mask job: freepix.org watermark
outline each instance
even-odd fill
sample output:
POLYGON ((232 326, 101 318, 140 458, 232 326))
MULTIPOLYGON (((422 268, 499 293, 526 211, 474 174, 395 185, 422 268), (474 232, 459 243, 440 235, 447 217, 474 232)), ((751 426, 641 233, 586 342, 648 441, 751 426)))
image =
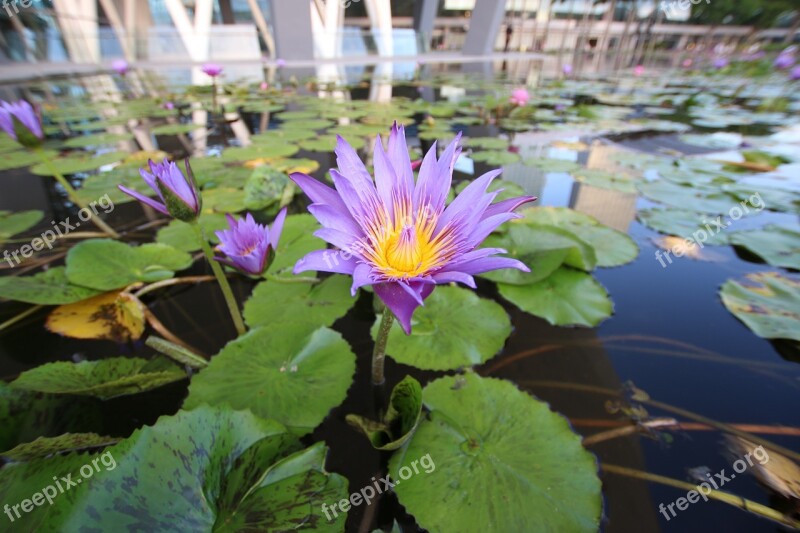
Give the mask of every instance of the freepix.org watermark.
POLYGON ((2 7, 7 13, 9 17, 13 17, 20 12, 20 7, 24 9, 30 8, 33 4, 33 0, 2 0, 2 7))
POLYGON ((98 215, 98 208, 102 209, 104 214, 110 213, 114 208, 114 204, 107 193, 98 200, 92 202, 85 208, 81 209, 78 213, 78 221, 69 222, 71 217, 67 217, 63 222, 50 221, 53 228, 45 231, 40 236, 33 239, 30 244, 25 244, 15 251, 4 250, 3 254, 3 258, 12 268, 20 264, 23 260, 31 257, 35 251, 41 251, 46 247, 51 250, 58 238, 63 237, 81 226, 81 222, 87 222, 94 216, 98 215))
POLYGON ((378 480, 374 477, 371 479, 373 483, 364 487, 358 492, 352 493, 348 499, 343 499, 329 506, 325 503, 321 506, 321 510, 329 521, 333 520, 337 517, 339 512, 345 513, 352 507, 356 507, 364 503, 368 506, 376 496, 393 488, 414 475, 420 473, 420 466, 424 473, 430 473, 434 471, 436 466, 430 455, 430 453, 412 462, 408 465, 401 467, 398 472, 399 480, 392 482, 389 475, 378 480))
POLYGON ((726 474, 725 468, 716 474, 705 473, 707 480, 697 485, 696 490, 692 490, 688 491, 685 497, 681 497, 665 506, 663 502, 659 504, 659 511, 664 517, 668 521, 677 516, 675 508, 679 511, 684 511, 692 504, 697 503, 701 498, 707 502, 709 494, 714 490, 718 490, 726 484, 736 478, 736 474, 741 474, 754 465, 753 456, 761 466, 765 464, 769 461, 769 455, 763 446, 758 446, 750 452, 746 453, 743 457, 734 461, 732 466, 735 473, 726 474))
POLYGON ((104 466, 106 472, 113 470, 117 467, 116 461, 110 451, 106 451, 81 467, 78 473, 80 477, 76 475, 74 480, 72 472, 63 477, 53 476, 54 483, 45 487, 40 491, 35 493, 29 498, 13 505, 5 504, 3 510, 12 523, 38 507, 43 506, 45 502, 52 505, 56 497, 77 486, 85 479, 89 479, 96 473, 101 471, 100 465, 104 466))
POLYGON ((703 248, 708 239, 730 226, 734 220, 735 221, 750 213, 750 208, 747 206, 753 207, 755 212, 761 212, 765 207, 765 203, 757 191, 747 199, 742 201, 730 209, 728 215, 730 219, 723 220, 722 214, 711 220, 703 220, 704 227, 692 233, 691 237, 688 237, 683 241, 673 246, 671 250, 656 250, 655 257, 664 269, 665 267, 673 262, 669 254, 673 254, 677 257, 682 257, 689 250, 695 246, 703 248))

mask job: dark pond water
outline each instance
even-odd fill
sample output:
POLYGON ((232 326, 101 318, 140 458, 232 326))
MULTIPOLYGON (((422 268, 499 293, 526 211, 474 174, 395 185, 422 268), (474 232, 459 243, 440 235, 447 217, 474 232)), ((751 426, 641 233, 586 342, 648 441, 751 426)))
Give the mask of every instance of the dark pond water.
MULTIPOLYGON (((665 269, 655 258, 657 233, 641 225, 635 218, 637 207, 647 203, 636 195, 592 187, 559 173, 543 173, 529 167, 511 165, 504 176, 541 198, 540 205, 568 206, 592 215, 603 223, 630 234, 641 248, 637 260, 624 266, 594 272, 614 300, 614 316, 596 328, 559 328, 504 303, 515 328, 502 353, 476 369, 481 375, 507 378, 569 418, 577 432, 588 435, 609 429, 625 419, 608 411, 606 404, 631 382, 657 400, 722 422, 800 427, 800 357, 789 345, 760 339, 725 309, 717 293, 725 279, 772 269, 752 257, 739 256, 731 247, 715 247, 716 262, 679 258, 665 269), (580 390, 572 384, 601 388, 610 392, 580 390)), ((776 525, 718 502, 697 503, 668 522, 657 509, 678 499, 682 491, 606 472, 603 476, 607 532, 670 531, 776 531, 776 525)), ((369 414, 365 407, 370 404, 369 363, 373 343, 368 332, 374 319, 370 294, 362 292, 356 306, 333 326, 345 336, 358 358, 358 370, 347 398, 306 441, 325 440, 331 447, 327 469, 347 476, 351 487, 362 487, 385 466, 385 459, 343 421, 347 413, 369 414)), ((591 446, 600 461, 687 481, 689 469, 706 465, 713 473, 731 467, 719 431, 676 431, 650 438, 634 435, 591 446)), ((80 400, 66 402, 46 427, 31 428, 31 437, 71 430, 123 436, 163 415, 177 412, 186 393, 185 381, 146 393, 108 401, 80 400)), ((150 354, 143 344, 122 345, 101 341, 75 341, 47 332, 42 326, 46 311, 40 311, 0 334, 0 376, 8 381, 20 372, 49 361, 91 359, 112 355, 150 354)), ((208 354, 217 353, 235 334, 215 285, 174 288, 150 308, 171 331, 208 354)), ((0 172, 0 209, 39 209, 47 212, 45 221, 64 217, 67 209, 51 181, 21 169, 0 172)), ((652 152, 667 148, 694 152, 670 133, 651 133, 635 136, 579 136, 588 146, 583 150, 565 152, 581 162, 601 160, 622 146, 652 152)), ((415 531, 412 521, 392 496, 379 506, 356 508, 348 516, 348 531, 366 531, 397 518, 407 531, 415 531)), ((751 475, 737 477, 725 489, 769 506, 770 497, 751 475)), ((148 222, 137 204, 120 205, 107 220, 115 227, 134 227, 148 222)), ((424 383, 441 373, 424 372, 387 360, 388 388, 409 373, 424 383)), ((303 151, 296 156, 317 159, 324 170, 336 166, 333 156, 303 151)), ((0 322, 28 308, 24 304, 0 304, 0 322)), ((799 437, 768 435, 771 440, 790 449, 800 450, 799 437)), ((174 138, 159 138, 161 149, 179 154, 185 150, 174 138)), ((496 136, 499 130, 477 125, 467 131, 476 136, 496 136)), ((239 281, 233 288, 243 302, 253 285, 239 281)), ((495 294, 493 284, 480 281, 480 294, 495 294)), ((660 409, 647 407, 651 416, 673 416, 660 409)), ((245 121, 258 128, 259 116, 245 116, 245 121)), ((188 274, 207 272, 199 261, 188 274)), ((224 142, 220 135, 208 139, 211 147, 224 142)), ((146 242, 153 230, 141 230, 140 242, 146 242)), ((491 166, 476 163, 475 176, 491 166)), ((394 95, 415 89, 400 87, 394 95)))

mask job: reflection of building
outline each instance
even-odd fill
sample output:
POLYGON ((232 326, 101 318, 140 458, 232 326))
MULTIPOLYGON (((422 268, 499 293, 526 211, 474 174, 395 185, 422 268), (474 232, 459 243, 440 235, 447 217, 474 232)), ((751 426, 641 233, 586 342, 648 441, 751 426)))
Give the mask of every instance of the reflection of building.
POLYGON ((603 188, 599 188, 576 181, 569 206, 578 211, 589 215, 597 219, 603 224, 628 234, 628 229, 636 214, 636 195, 603 188))

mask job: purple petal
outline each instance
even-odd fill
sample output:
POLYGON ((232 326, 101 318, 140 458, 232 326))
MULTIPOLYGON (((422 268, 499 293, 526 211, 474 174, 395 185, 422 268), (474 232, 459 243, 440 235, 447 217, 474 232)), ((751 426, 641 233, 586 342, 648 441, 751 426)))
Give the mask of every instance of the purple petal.
POLYGON ((381 137, 377 135, 375 146, 373 159, 375 170, 375 179, 378 195, 386 208, 390 217, 394 217, 394 207, 398 200, 408 198, 412 189, 408 188, 404 188, 404 184, 398 177, 398 170, 393 165, 389 158, 384 151, 382 144, 381 137))
POLYGON ((161 204, 150 198, 128 188, 118 184, 118 187, 122 192, 147 205, 166 215, 170 215, 165 205, 161 204))
POLYGON ((301 189, 310 198, 313 203, 329 205, 343 212, 347 212, 347 208, 339 194, 336 190, 305 174, 299 173, 294 173, 289 176, 301 189))
POLYGON ((395 121, 391 130, 387 147, 387 154, 391 165, 395 171, 398 181, 399 189, 406 192, 410 195, 414 188, 414 177, 413 173, 405 135, 404 127, 395 121))
POLYGON ((355 268, 352 275, 353 277, 353 282, 351 288, 351 295, 355 296, 358 289, 361 287, 374 284, 375 281, 372 275, 372 268, 368 265, 364 263, 359 263, 355 268))
POLYGON ((272 225, 269 229, 269 242, 274 250, 277 250, 287 213, 287 209, 285 206, 278 214, 274 220, 272 225))
POLYGON ((322 226, 334 229, 352 235, 354 239, 362 237, 364 233, 360 226, 357 224, 348 211, 343 212, 327 204, 312 204, 308 206, 308 211, 319 221, 322 226))
POLYGON ((482 218, 485 219, 498 214, 514 211, 523 204, 537 200, 537 197, 531 196, 522 196, 501 201, 491 205, 485 210, 482 218))
POLYGON ((433 279, 437 284, 441 284, 453 282, 461 283, 473 289, 476 288, 475 280, 471 275, 461 272, 453 271, 451 272, 440 272, 433 275, 433 279))
POLYGON ((357 260, 353 257, 344 257, 341 252, 333 250, 316 250, 309 253, 304 257, 298 260, 293 270, 293 274, 309 271, 318 271, 352 275, 357 265, 357 260))
POLYGON ((337 144, 335 148, 335 153, 337 157, 337 164, 339 172, 359 191, 371 189, 375 190, 371 177, 366 168, 353 147, 342 137, 337 134, 337 144))
POLYGON ((358 241, 351 235, 347 233, 330 228, 320 228, 314 232, 314 236, 315 236, 352 255, 358 255, 359 250, 358 245, 358 241))
POLYGON ((336 188, 347 209, 353 217, 363 229, 365 221, 381 220, 379 214, 381 206, 374 187, 370 182, 369 188, 372 190, 366 189, 358 190, 353 183, 333 168, 330 173, 336 188))
POLYGON ((420 304, 418 303, 429 296, 435 285, 417 282, 413 282, 409 284, 402 282, 389 282, 374 285, 374 289, 375 293, 398 320, 401 326, 408 336, 411 332, 411 319, 414 311, 420 304), (412 297, 409 292, 417 293, 417 297, 412 297), (403 288, 401 285, 407 285, 403 288))
POLYGON ((470 248, 475 248, 481 244, 486 237, 502 224, 514 218, 519 218, 520 215, 513 213, 502 213, 488 218, 484 218, 476 225, 469 235, 467 242, 467 246, 470 248))
POLYGON ((459 271, 471 275, 475 275, 494 270, 509 268, 514 268, 526 272, 530 272, 530 269, 523 263, 513 258, 501 257, 486 257, 462 263, 457 267, 459 271))
POLYGON ((16 133, 14 130, 12 117, 9 111, 4 107, 0 107, 0 128, 12 138, 16 141, 17 139, 16 133))
POLYGON ((498 169, 486 173, 469 184, 453 201, 444 211, 437 224, 436 231, 437 233, 449 223, 454 222, 459 220, 463 221, 472 218, 477 222, 481 217, 488 204, 478 210, 478 205, 486 202, 487 196, 486 191, 491 183, 502 171, 502 169, 498 169))

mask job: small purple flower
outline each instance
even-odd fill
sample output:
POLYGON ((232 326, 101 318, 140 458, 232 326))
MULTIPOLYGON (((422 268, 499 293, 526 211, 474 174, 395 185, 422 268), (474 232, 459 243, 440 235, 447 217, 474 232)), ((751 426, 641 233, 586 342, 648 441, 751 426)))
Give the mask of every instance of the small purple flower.
POLYGON ((128 62, 123 59, 116 59, 111 64, 111 69, 118 73, 121 76, 125 76, 129 70, 129 66, 128 62))
POLYGON ((35 147, 40 145, 44 136, 40 114, 31 104, 26 101, 22 100, 12 103, 0 99, 0 128, 12 138, 27 147, 35 147))
POLYGON ((512 211, 535 198, 528 195, 493 203, 498 193, 486 191, 501 170, 491 171, 474 180, 447 206, 446 200, 451 187, 454 165, 460 154, 460 132, 438 161, 436 143, 425 156, 415 181, 403 127, 395 124, 389 136, 387 151, 378 135, 374 154, 375 182, 351 145, 339 136, 335 151, 339 168, 331 170, 335 190, 305 174, 295 173, 291 177, 313 202, 308 209, 323 225, 314 234, 340 250, 314 250, 296 263, 294 272, 323 271, 350 275, 353 279, 351 292, 354 296, 358 288, 372 284, 375 293, 396 317, 406 333, 410 335, 412 314, 433 291, 436 285, 457 282, 475 288, 473 275, 509 267, 529 272, 527 265, 515 259, 495 256, 506 252, 498 248, 478 248, 485 238, 501 224, 519 216, 512 211))
POLYGON ((155 163, 149 159, 149 167, 151 172, 147 172, 144 168, 140 168, 140 174, 146 183, 157 195, 161 202, 157 201, 119 184, 119 189, 126 194, 164 214, 186 222, 195 220, 201 211, 202 203, 192 171, 187 157, 185 161, 186 177, 175 163, 165 159, 162 163, 155 163))
POLYGON ((790 54, 786 53, 782 53, 775 59, 773 64, 775 68, 783 70, 789 68, 793 66, 795 62, 794 56, 790 54))
POLYGON ((284 59, 280 58, 279 57, 276 61, 276 65, 278 68, 282 68, 286 66, 286 62, 284 59))
POLYGON ((215 232, 220 241, 216 249, 226 255, 215 260, 230 266, 250 275, 259 276, 268 268, 271 263, 278 245, 286 215, 286 207, 278 213, 271 227, 256 223, 253 217, 249 212, 244 218, 235 219, 228 213, 227 218, 230 229, 215 232))
POLYGON ((796 66, 791 70, 790 75, 789 74, 790 79, 795 81, 800 80, 800 66, 796 66))
POLYGON ((529 92, 524 88, 515 88, 512 92, 510 99, 510 103, 517 106, 525 106, 529 102, 530 98, 529 92))
POLYGON ((717 57, 713 62, 713 67, 718 70, 722 69, 728 66, 729 62, 727 58, 723 57, 717 57))
POLYGON ((570 64, 564 64, 562 68, 564 75, 569 76, 573 73, 573 66, 570 64))
POLYGON ((215 63, 207 63, 203 65, 201 70, 210 77, 215 78, 221 74, 224 68, 220 65, 215 63))
POLYGON ((163 104, 162 103, 162 108, 166 110, 173 110, 175 107, 174 103, 172 101, 168 101, 163 104))

